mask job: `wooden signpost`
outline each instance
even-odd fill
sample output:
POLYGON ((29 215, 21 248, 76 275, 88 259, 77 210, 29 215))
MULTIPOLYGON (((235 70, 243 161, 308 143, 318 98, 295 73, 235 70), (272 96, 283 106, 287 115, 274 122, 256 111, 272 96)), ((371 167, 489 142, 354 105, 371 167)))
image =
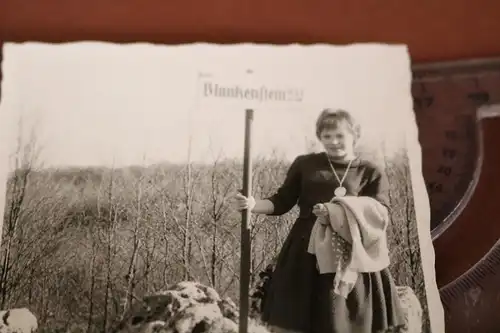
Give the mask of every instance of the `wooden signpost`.
MULTIPOLYGON (((250 308, 249 297, 250 286, 251 264, 251 219, 252 215, 250 209, 246 209, 241 212, 242 221, 241 226, 240 264, 239 305, 239 333, 248 333, 248 321, 250 308)), ((254 116, 254 110, 249 108, 245 110, 244 131, 243 168, 243 174, 241 194, 247 198, 252 195, 252 132, 254 116)), ((214 79, 213 75, 205 73, 199 73, 197 83, 197 99, 200 97, 199 92, 200 78, 214 79)), ((247 70, 243 81, 247 81, 253 71, 247 70)))
MULTIPOLYGON (((251 253, 251 209, 246 209, 242 211, 241 239, 240 278, 240 297, 239 320, 239 333, 248 333, 249 296, 251 253)), ((252 180, 252 146, 251 142, 252 136, 252 130, 254 111, 248 108, 245 113, 245 126, 244 147, 243 170, 243 187, 242 194, 246 197, 251 196, 252 180)))

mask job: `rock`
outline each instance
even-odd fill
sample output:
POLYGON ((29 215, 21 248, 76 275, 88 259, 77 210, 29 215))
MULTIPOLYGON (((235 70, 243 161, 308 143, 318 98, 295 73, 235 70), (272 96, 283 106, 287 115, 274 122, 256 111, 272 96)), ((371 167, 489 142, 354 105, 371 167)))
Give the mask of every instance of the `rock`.
MULTIPOLYGON (((124 320, 114 332, 121 333, 150 333, 154 332, 161 333, 238 333, 238 319, 239 315, 237 306, 229 299, 222 299, 214 289, 198 283, 183 281, 157 294, 144 297, 142 301, 134 303, 124 320)), ((266 328, 250 318, 248 333, 269 333, 266 328)))
MULTIPOLYGON (((123 321, 113 333, 238 333, 238 320, 239 315, 238 308, 234 302, 228 298, 222 299, 214 289, 199 283, 183 281, 161 292, 145 297, 139 302, 135 302, 123 321)), ((258 318, 262 309, 262 301, 265 297, 268 285, 272 276, 273 264, 269 264, 261 274, 251 293, 251 309, 248 333, 269 333, 265 326, 259 323, 258 318)), ((422 308, 418 299, 412 289, 407 286, 398 286, 397 290, 405 311, 405 327, 397 333, 421 333, 422 323, 422 308)))
POLYGON ((37 318, 34 315, 29 309, 25 308, 15 308, 13 309, 0 311, 0 333, 31 333, 35 332, 38 328, 37 318))
POLYGON ((419 300, 413 290, 408 286, 397 286, 397 292, 400 300, 404 309, 405 319, 405 327, 400 333, 422 333, 422 318, 423 310, 419 300))

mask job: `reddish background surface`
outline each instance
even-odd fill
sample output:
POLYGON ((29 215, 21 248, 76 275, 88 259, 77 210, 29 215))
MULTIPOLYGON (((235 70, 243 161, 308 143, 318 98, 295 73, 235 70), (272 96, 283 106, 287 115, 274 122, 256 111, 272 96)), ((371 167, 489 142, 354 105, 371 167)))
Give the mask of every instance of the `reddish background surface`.
POLYGON ((214 42, 235 42, 248 41, 282 43, 295 42, 320 42, 341 43, 373 41, 404 43, 409 44, 412 57, 416 61, 431 61, 500 55, 500 2, 496 0, 353 0, 346 1, 320 0, 236 0, 185 1, 145 0, 0 0, 0 39, 22 41, 26 40, 59 41, 91 39, 121 41, 186 42, 202 40, 214 42))
MULTIPOLYGON (((235 42, 261 42, 281 44, 295 42, 307 43, 324 42, 342 44, 354 42, 408 43, 413 62, 428 62, 500 56, 500 0, 361 0, 337 1, 237 0, 186 1, 144 0, 39 0, 33 1, 11 0, 0 0, 0 41, 32 41, 59 42, 83 40, 97 40, 117 42, 132 42, 141 41, 165 43, 181 43, 201 41, 226 43, 235 42)), ((469 206, 453 227, 435 242, 437 278, 439 286, 457 276, 477 261, 499 235, 500 225, 489 222, 492 216, 498 216, 495 198, 500 198, 500 185, 491 178, 500 168, 500 160, 495 143, 500 143, 500 121, 492 121, 488 126, 485 142, 488 152, 481 182, 469 206), (482 225, 487 227, 487 237, 477 229, 482 225)))

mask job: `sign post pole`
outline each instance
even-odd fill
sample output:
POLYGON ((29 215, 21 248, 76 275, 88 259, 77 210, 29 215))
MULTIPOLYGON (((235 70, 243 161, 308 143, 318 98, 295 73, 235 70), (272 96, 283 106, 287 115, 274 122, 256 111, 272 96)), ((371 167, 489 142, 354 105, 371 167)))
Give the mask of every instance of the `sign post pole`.
MULTIPOLYGON (((248 333, 249 300, 249 296, 251 253, 251 237, 250 233, 251 229, 251 210, 246 209, 242 211, 241 240, 240 273, 240 295, 239 326, 239 333, 248 333)), ((252 127, 254 113, 252 109, 247 109, 245 116, 244 158, 243 163, 243 195, 248 198, 251 194, 252 182, 252 151, 251 147, 252 127)))

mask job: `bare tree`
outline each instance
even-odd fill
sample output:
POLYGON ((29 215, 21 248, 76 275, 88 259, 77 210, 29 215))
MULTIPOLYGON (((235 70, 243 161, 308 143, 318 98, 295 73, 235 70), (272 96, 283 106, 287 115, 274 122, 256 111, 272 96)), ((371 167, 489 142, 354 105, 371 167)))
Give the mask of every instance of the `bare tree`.
MULTIPOLYGON (((136 275, 138 267, 137 263, 139 252, 143 242, 142 243, 140 232, 143 227, 145 222, 144 215, 144 208, 146 205, 144 198, 145 192, 149 190, 147 186, 147 182, 144 170, 138 178, 133 180, 135 184, 134 188, 135 196, 134 200, 135 202, 133 216, 132 244, 132 249, 127 270, 126 278, 127 284, 126 296, 123 307, 123 311, 120 319, 122 320, 132 302, 136 284, 136 275)), ((145 241, 147 244, 148 240, 146 237, 145 241)), ((145 155, 142 160, 145 161, 145 155)))
POLYGON ((6 205, 8 208, 4 217, 3 240, 6 241, 3 249, 2 264, 0 278, 0 306, 4 309, 10 289, 9 283, 13 262, 12 254, 13 244, 16 240, 18 230, 23 207, 24 206, 31 173, 39 161, 40 154, 41 150, 37 143, 36 133, 34 127, 31 131, 30 136, 26 142, 24 136, 24 129, 22 117, 18 123, 17 147, 13 156, 13 171, 7 185, 7 192, 11 196, 6 205))
MULTIPOLYGON (((184 279, 187 271, 191 279, 214 285, 220 294, 238 300, 238 278, 240 213, 229 208, 228 195, 237 188, 242 172, 241 163, 219 157, 210 165, 191 163, 191 171, 184 165, 171 165, 132 167, 43 169, 39 172, 32 171, 18 219, 16 239, 11 248, 11 266, 8 282, 10 289, 8 305, 25 306, 28 302, 40 321, 40 330, 62 331, 99 332, 114 326, 130 308, 132 303, 146 293, 162 289, 170 284, 184 279), (185 248, 186 234, 189 239, 187 265, 185 248), (187 216, 189 230, 185 232, 187 216)), ((252 256, 252 273, 256 272, 268 259, 273 257, 286 235, 285 230, 293 219, 293 214, 275 219, 255 216, 251 242, 255 244, 252 256)), ((260 195, 271 194, 283 180, 288 164, 279 158, 257 158, 254 164, 254 177, 253 192, 260 195)))
POLYGON ((118 211, 115 206, 114 200, 115 180, 115 169, 114 162, 110 173, 110 177, 108 185, 108 215, 106 220, 107 226, 106 234, 107 236, 106 243, 107 247, 106 252, 106 277, 105 288, 104 305, 103 326, 102 328, 105 333, 107 331, 110 319, 109 316, 109 299, 112 286, 112 272, 113 250, 113 244, 118 211))
POLYGON ((185 228, 184 232, 183 253, 184 276, 184 280, 189 280, 190 278, 189 270, 191 251, 191 230, 192 202, 192 191, 193 189, 192 172, 191 151, 192 147, 192 138, 190 135, 189 139, 188 150, 187 171, 185 177, 185 228))

